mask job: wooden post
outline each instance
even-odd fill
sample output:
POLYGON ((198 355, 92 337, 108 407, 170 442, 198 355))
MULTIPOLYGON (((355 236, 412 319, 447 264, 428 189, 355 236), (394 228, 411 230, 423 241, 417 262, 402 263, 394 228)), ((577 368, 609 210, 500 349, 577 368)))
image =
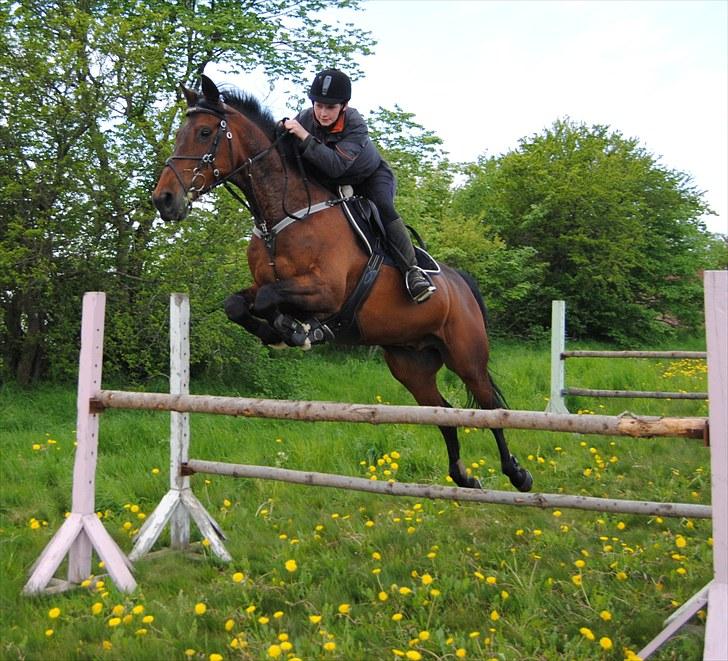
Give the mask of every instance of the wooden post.
POLYGON ((569 413, 563 394, 565 387, 565 364, 561 354, 565 351, 566 311, 565 300, 553 300, 552 305, 551 344, 551 378, 550 399, 545 412, 564 414, 569 413))
MULTIPOLYGON (((192 493, 189 478, 182 475, 181 466, 188 461, 190 436, 189 413, 171 411, 170 422, 170 488, 140 530, 129 558, 135 561, 149 552, 169 521, 172 548, 183 549, 189 545, 190 535, 190 517, 192 517, 214 553, 221 559, 229 562, 233 559, 223 545, 224 535, 219 525, 192 493)), ((170 395, 189 395, 189 330, 190 310, 188 297, 183 294, 172 294, 170 298, 170 395)))
POLYGON ((33 566, 30 577, 24 588, 24 593, 33 594, 45 591, 50 582, 54 582, 53 592, 73 587, 91 575, 92 551, 96 551, 114 582, 121 591, 132 592, 137 586, 130 570, 130 563, 118 546, 101 524, 95 512, 95 477, 98 447, 99 414, 91 411, 90 401, 101 391, 105 301, 105 293, 90 292, 84 294, 79 365, 76 438, 77 442, 74 465, 71 512, 33 566), (68 581, 64 582, 53 578, 55 572, 68 553, 68 581))
POLYGON ((704 661, 725 661, 728 657, 728 558, 728 271, 705 271, 705 308, 708 363, 709 427, 711 462, 711 505, 712 509, 714 578, 710 583, 685 603, 667 620, 665 629, 638 653, 641 658, 647 659, 683 627, 702 608, 707 604, 708 614, 705 630, 704 661))

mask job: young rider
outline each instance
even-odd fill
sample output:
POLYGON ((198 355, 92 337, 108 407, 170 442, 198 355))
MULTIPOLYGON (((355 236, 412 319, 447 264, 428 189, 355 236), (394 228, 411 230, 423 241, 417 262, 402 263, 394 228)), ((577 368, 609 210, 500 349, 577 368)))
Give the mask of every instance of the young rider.
POLYGON ((417 266, 415 252, 408 232, 393 203, 396 185, 394 174, 369 137, 365 121, 357 110, 348 106, 351 95, 351 82, 347 75, 336 69, 327 69, 317 74, 310 87, 309 96, 313 105, 299 113, 295 119, 286 120, 284 126, 292 134, 301 141, 300 147, 303 157, 312 167, 317 178, 321 183, 334 190, 341 185, 351 185, 356 193, 372 201, 377 207, 397 266, 404 275, 407 289, 412 299, 419 304, 426 301, 436 289, 428 275, 417 266))

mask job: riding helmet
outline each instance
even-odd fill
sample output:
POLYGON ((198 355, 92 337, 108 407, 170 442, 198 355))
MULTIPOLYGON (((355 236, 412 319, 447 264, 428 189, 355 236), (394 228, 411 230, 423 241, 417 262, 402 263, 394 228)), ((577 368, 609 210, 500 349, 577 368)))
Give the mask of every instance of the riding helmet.
POLYGON ((351 81, 347 75, 340 70, 331 68, 324 70, 317 74, 310 87, 309 94, 309 98, 315 102, 332 104, 347 103, 351 97, 351 81))

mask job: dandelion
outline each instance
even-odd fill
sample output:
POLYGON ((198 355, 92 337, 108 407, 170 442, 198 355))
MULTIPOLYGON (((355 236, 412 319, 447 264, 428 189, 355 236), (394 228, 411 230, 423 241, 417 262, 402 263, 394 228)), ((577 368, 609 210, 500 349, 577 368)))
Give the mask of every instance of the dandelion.
POLYGON ((46 637, 50 637, 54 635, 54 630, 50 628, 45 630, 45 635, 46 637))
POLYGON ((156 467, 155 467, 151 469, 151 474, 156 476, 157 475, 160 473, 160 469, 156 467))
POLYGON ((263 625, 265 625, 269 623, 270 622, 270 618, 266 616, 262 616, 258 618, 258 622, 263 625))
POLYGON ((290 559, 285 562, 285 568, 288 572, 293 573, 297 571, 298 567, 297 563, 295 559, 290 559))
POLYGON ((467 654, 466 650, 463 648, 457 648, 455 651, 455 656, 458 658, 464 658, 468 655, 467 654))
POLYGON ((408 650, 405 655, 406 658, 410 661, 420 661, 422 658, 422 656, 418 651, 414 650, 408 650))
POLYGON ((149 631, 145 628, 140 628, 135 631, 135 635, 138 636, 145 636, 148 632, 149 631))
POLYGON ((91 611, 93 615, 97 615, 100 614, 103 609, 103 604, 100 602, 95 602, 91 607, 91 611))
POLYGON ((399 589, 399 593, 404 596, 411 595, 412 591, 410 588, 406 587, 400 587, 399 589))
POLYGON ((48 617, 51 619, 57 619, 61 614, 61 609, 57 607, 53 607, 55 608, 51 608, 48 612, 48 617))
POLYGON ((426 573, 421 577, 421 581, 423 585, 427 586, 431 584, 432 584, 433 580, 432 576, 427 573, 426 573))
POLYGON ((687 545, 687 541, 682 535, 678 535, 675 539, 675 545, 679 548, 683 548, 687 545))
POLYGON ((618 581, 623 581, 627 580, 628 577, 626 573, 622 571, 620 571, 616 573, 616 577, 618 581))
POLYGON ((610 638, 606 637, 602 637, 601 639, 600 637, 599 643, 602 648, 603 649, 608 651, 608 650, 612 649, 613 645, 613 644, 610 638))
POLYGON ((424 630, 419 632, 418 636, 419 640, 424 641, 426 641, 430 639, 430 635, 429 631, 424 630))
POLYGON ((387 601, 389 597, 388 593, 384 591, 379 591, 378 596, 379 601, 383 602, 387 601))
POLYGON ((347 603, 343 603, 338 606, 338 612, 343 615, 349 615, 351 606, 347 603))
POLYGON ((336 649, 336 643, 332 641, 327 641, 329 642, 324 643, 323 647, 325 651, 332 652, 336 649))
POLYGON ((601 619, 606 622, 611 620, 612 618, 612 614, 607 610, 602 610, 599 614, 601 619))
POLYGON ((398 622, 402 620, 404 616, 402 615, 404 614, 397 612, 399 613, 394 613, 391 618, 393 621, 398 622))
POLYGON ((126 608, 122 605, 115 605, 112 609, 112 613, 114 616, 121 617, 124 613, 126 608))
POLYGON ((490 620, 494 622, 498 621, 501 617, 497 610, 492 610, 490 614, 490 620))
POLYGON ((557 518, 558 518, 562 516, 562 512, 559 510, 555 510, 551 515, 557 518))
POLYGON ((317 624, 321 621, 322 617, 321 615, 309 615, 309 621, 313 624, 317 624))
POLYGON ((104 640, 102 643, 102 648, 107 651, 111 650, 113 646, 114 645, 110 642, 112 641, 104 640))
POLYGON ((269 647, 267 651, 268 657, 272 658, 276 658, 280 656, 284 652, 278 644, 274 644, 269 647))
POLYGON ((184 653, 186 655, 184 656, 190 657, 194 656, 196 653, 196 651, 195 650, 191 648, 187 648, 184 653))
POLYGON ((223 661, 223 657, 224 658, 221 654, 217 653, 211 653, 208 658, 209 658, 209 661, 223 661))
POLYGON ((198 616, 204 615, 206 613, 207 609, 207 605, 201 602, 198 602, 194 607, 194 613, 198 616))
POLYGON ((154 616, 152 615, 147 615, 142 618, 142 622, 145 624, 149 624, 153 623, 154 619, 154 616))
POLYGON ((621 522, 618 522, 617 526, 616 526, 618 530, 623 530, 626 528, 626 524, 625 523, 620 521, 621 522))
POLYGON ((430 595, 434 598, 435 598, 441 595, 441 591, 435 588, 434 588, 430 590, 430 595))
POLYGON ((571 578, 572 583, 579 588, 582 584, 582 577, 581 573, 576 575, 572 575, 571 578))
POLYGON ((584 560, 579 559, 574 562, 574 564, 575 566, 580 569, 585 567, 586 564, 584 560))
POLYGON ((488 576, 486 579, 486 583, 490 585, 495 585, 497 581, 496 577, 492 576, 488 576))
POLYGON ((245 577, 243 573, 241 572, 235 572, 232 576, 232 578, 233 582, 238 583, 242 582, 243 581, 245 577))
POLYGON ((146 608, 142 605, 137 605, 132 608, 132 613, 136 615, 139 615, 143 613, 145 609, 146 608))
POLYGON ((591 641, 595 640, 595 636, 594 634, 589 628, 585 627, 581 627, 579 630, 582 636, 586 638, 591 641))
POLYGON ((504 600, 508 599, 510 595, 509 594, 506 590, 502 590, 500 593, 501 598, 504 600))
POLYGON ((117 617, 113 617, 107 621, 109 622, 107 623, 109 627, 114 628, 120 625, 121 623, 121 618, 117 617))

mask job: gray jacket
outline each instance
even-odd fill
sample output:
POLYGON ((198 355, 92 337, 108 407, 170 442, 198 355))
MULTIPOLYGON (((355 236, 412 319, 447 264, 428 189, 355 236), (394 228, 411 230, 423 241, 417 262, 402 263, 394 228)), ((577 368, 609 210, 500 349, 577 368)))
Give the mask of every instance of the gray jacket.
POLYGON ((315 120, 313 109, 309 107, 302 111, 296 118, 303 127, 311 134, 301 145, 302 154, 306 162, 312 166, 313 176, 326 185, 359 184, 371 176, 384 162, 375 146, 369 137, 365 121, 356 109, 348 107, 332 129, 324 129, 315 120))

